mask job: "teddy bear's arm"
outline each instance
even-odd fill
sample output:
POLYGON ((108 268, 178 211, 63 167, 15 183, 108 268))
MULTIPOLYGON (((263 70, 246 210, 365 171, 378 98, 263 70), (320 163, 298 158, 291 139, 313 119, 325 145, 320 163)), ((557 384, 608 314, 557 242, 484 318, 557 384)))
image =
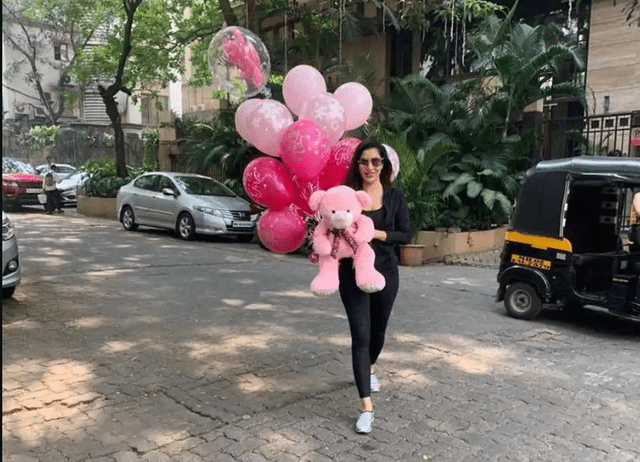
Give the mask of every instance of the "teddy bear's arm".
POLYGON ((331 241, 328 235, 328 229, 327 224, 322 220, 316 227, 314 231, 313 238, 313 247, 316 252, 321 256, 325 256, 330 254, 332 245, 331 241))
POLYGON ((357 243, 361 243, 370 242, 373 238, 375 229, 372 219, 364 215, 362 215, 357 218, 355 222, 357 229, 353 236, 357 243))

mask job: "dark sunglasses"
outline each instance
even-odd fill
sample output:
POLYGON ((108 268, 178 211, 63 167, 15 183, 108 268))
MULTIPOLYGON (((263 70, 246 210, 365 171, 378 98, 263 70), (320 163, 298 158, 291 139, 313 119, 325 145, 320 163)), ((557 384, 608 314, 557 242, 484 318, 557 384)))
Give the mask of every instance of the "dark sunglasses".
POLYGON ((382 166, 384 162, 384 158, 372 158, 370 159, 359 159, 358 162, 359 165, 366 167, 370 165, 376 168, 378 168, 382 166))

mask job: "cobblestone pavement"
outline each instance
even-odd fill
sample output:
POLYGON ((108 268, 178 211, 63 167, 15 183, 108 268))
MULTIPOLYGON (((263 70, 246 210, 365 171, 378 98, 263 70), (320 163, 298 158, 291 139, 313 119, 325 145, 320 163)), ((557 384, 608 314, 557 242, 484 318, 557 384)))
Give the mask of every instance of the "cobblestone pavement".
POLYGON ((494 303, 495 268, 441 265, 401 268, 401 290, 391 319, 386 345, 378 365, 382 392, 373 396, 376 410, 373 433, 365 436, 353 432, 358 400, 352 377, 347 322, 338 297, 315 299, 307 288, 317 269, 300 255, 282 256, 263 251, 258 246, 208 237, 185 243, 161 231, 125 232, 117 222, 81 217, 73 211, 49 216, 29 209, 11 216, 16 224, 25 276, 13 299, 3 300, 2 461, 188 462, 213 461, 431 461, 445 462, 520 461, 585 461, 628 462, 640 460, 640 325, 591 310, 574 319, 547 309, 538 320, 527 322, 507 318, 501 305, 494 303))

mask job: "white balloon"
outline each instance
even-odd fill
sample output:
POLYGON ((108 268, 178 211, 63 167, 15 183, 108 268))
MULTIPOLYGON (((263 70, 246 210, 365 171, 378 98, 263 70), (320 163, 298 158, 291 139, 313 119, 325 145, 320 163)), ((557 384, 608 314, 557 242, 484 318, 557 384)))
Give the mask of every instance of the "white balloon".
POLYGON ((386 144, 383 144, 386 150, 389 159, 392 165, 392 172, 391 181, 394 181, 398 173, 400 168, 400 164, 399 157, 396 151, 390 146, 386 144))

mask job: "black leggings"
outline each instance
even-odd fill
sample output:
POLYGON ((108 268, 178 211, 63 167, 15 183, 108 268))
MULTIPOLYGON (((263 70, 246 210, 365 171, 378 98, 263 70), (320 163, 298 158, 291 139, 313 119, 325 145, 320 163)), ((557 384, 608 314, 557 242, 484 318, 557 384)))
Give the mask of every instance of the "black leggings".
POLYGON ((359 395, 362 398, 370 396, 370 365, 374 365, 382 349, 384 342, 386 328, 398 290, 399 284, 398 270, 397 266, 391 264, 389 268, 377 268, 384 275, 386 282, 385 287, 382 291, 370 294, 362 291, 357 287, 355 280, 355 272, 353 268, 351 259, 345 259, 340 262, 339 275, 340 283, 339 292, 347 314, 352 338, 352 359, 354 374, 359 395))

